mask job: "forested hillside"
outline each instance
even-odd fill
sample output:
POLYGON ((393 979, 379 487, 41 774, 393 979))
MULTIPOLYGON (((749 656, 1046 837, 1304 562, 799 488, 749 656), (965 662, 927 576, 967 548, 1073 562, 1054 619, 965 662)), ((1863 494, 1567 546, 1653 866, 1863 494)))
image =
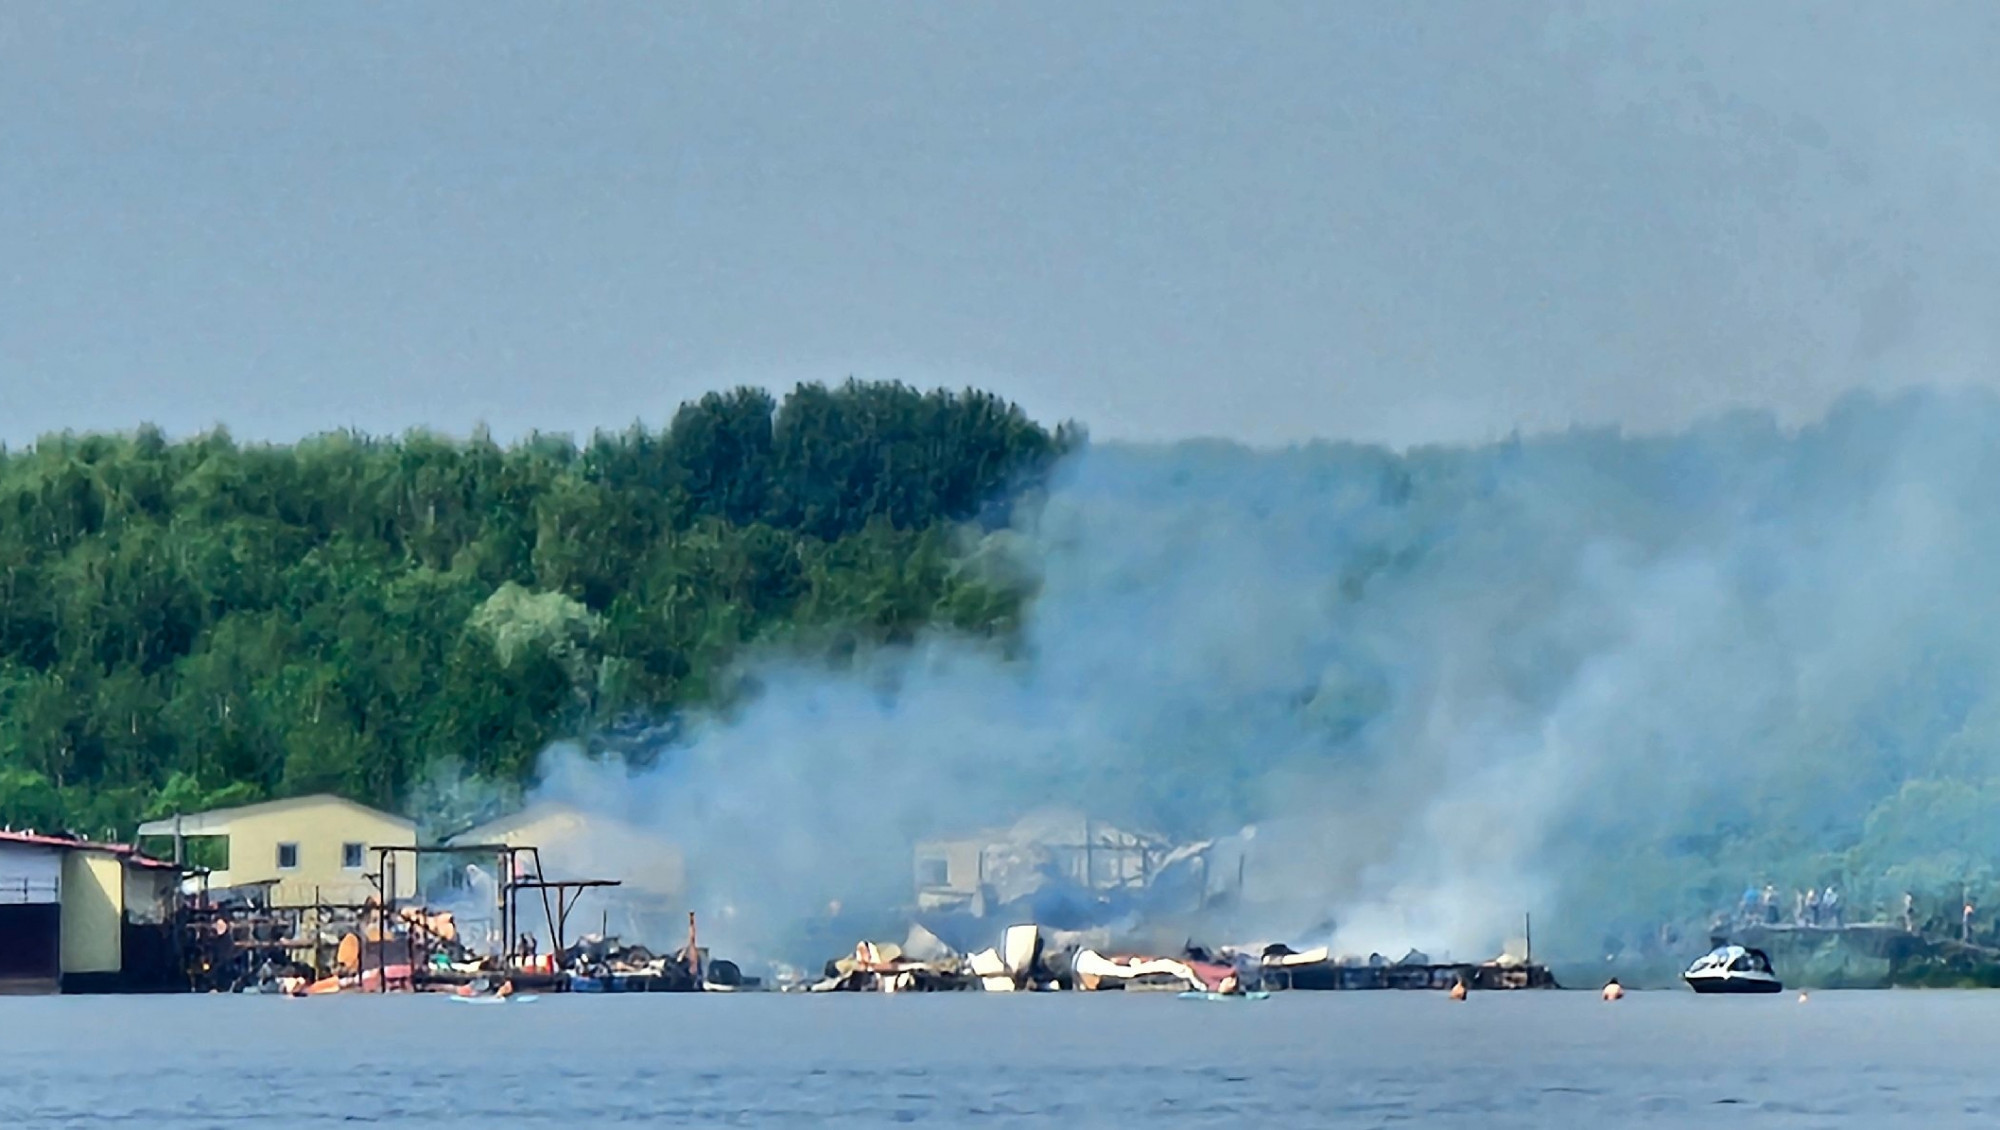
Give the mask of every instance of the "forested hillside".
POLYGON ((1007 500, 1034 487, 1068 440, 995 397, 851 382, 839 388, 803 385, 782 401, 748 388, 685 404, 664 430, 500 444, 416 434, 390 440, 336 432, 289 446, 236 444, 222 431, 176 443, 158 434, 60 436, 0 457, 0 818, 14 825, 120 834, 151 813, 325 789, 393 807, 435 766, 518 782, 550 740, 635 714, 655 718, 726 693, 717 677, 745 643, 784 632, 829 647, 902 639, 931 622, 978 634, 1008 629, 1019 594, 989 590, 955 573, 951 541, 960 523, 1005 521, 1007 500))

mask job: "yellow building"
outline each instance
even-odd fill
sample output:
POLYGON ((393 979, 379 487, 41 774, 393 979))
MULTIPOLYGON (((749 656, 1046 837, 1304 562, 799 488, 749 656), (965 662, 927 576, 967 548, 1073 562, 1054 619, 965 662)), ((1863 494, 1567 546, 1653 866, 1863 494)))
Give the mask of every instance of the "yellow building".
MULTIPOLYGON (((270 905, 281 906, 363 902, 377 890, 366 876, 381 865, 375 847, 416 845, 415 822, 331 795, 322 794, 165 818, 140 826, 141 841, 163 840, 180 845, 179 858, 208 863, 210 890, 271 884, 270 905)), ((413 898, 419 881, 415 861, 405 854, 394 863, 395 898, 413 898)))

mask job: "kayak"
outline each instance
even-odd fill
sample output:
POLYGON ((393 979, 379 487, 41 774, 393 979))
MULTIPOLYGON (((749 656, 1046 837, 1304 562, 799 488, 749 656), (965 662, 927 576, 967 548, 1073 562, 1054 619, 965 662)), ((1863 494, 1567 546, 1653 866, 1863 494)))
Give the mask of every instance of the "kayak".
POLYGON ((1189 991, 1180 993, 1179 998, 1185 1000, 1223 1001, 1244 1000, 1264 1000, 1270 996, 1270 992, 1258 990, 1244 993, 1230 994, 1208 991, 1189 991))
POLYGON ((489 996, 467 996, 451 995, 448 999, 462 1003, 499 1005, 504 1004, 523 1004, 535 1002, 539 997, 535 994, 518 994, 507 997, 489 996))

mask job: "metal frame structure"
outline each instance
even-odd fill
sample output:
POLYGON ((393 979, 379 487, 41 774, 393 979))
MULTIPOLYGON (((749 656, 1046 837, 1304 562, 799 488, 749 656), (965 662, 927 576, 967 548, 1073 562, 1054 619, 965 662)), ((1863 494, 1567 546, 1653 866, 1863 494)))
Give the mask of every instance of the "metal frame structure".
POLYGON ((555 892, 554 912, 550 918, 551 943, 556 954, 566 949, 566 928, 567 918, 583 894, 592 889, 616 887, 623 885, 621 881, 600 879, 578 880, 548 880, 538 879, 517 880, 507 885, 512 890, 541 890, 545 913, 549 912, 548 896, 551 891, 555 892))
MULTIPOLYGON (((395 900, 398 856, 407 855, 418 866, 424 856, 485 855, 493 857, 499 869, 496 904, 498 948, 494 955, 504 969, 513 963, 519 923, 519 892, 527 890, 539 891, 554 953, 565 949, 567 917, 586 890, 622 886, 620 880, 546 880, 538 846, 496 843, 441 846, 376 846, 377 870, 364 876, 377 891, 376 914, 378 992, 388 992, 386 944, 395 900), (518 878, 520 858, 530 856, 534 878, 518 878), (549 902, 550 892, 555 891, 555 904, 549 902)), ((417 976, 415 945, 410 949, 411 981, 417 976)))

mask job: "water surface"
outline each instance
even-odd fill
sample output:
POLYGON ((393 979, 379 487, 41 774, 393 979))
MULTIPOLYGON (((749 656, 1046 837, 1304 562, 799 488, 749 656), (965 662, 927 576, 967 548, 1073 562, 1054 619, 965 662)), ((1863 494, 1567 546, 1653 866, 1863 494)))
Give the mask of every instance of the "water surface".
POLYGON ((1282 994, 1262 1003, 1188 1003, 1164 994, 544 997, 533 1005, 473 1008, 430 997, 284 999, 244 997, 0 998, 0 1126, 574 1127, 611 1124, 836 1127, 889 1125, 1122 1127, 1331 1126, 1991 1126, 2000 1120, 2000 992, 1860 992, 1720 1000, 1662 990, 1606 1005, 1590 993, 1483 993, 1460 1005, 1434 993, 1282 994))

